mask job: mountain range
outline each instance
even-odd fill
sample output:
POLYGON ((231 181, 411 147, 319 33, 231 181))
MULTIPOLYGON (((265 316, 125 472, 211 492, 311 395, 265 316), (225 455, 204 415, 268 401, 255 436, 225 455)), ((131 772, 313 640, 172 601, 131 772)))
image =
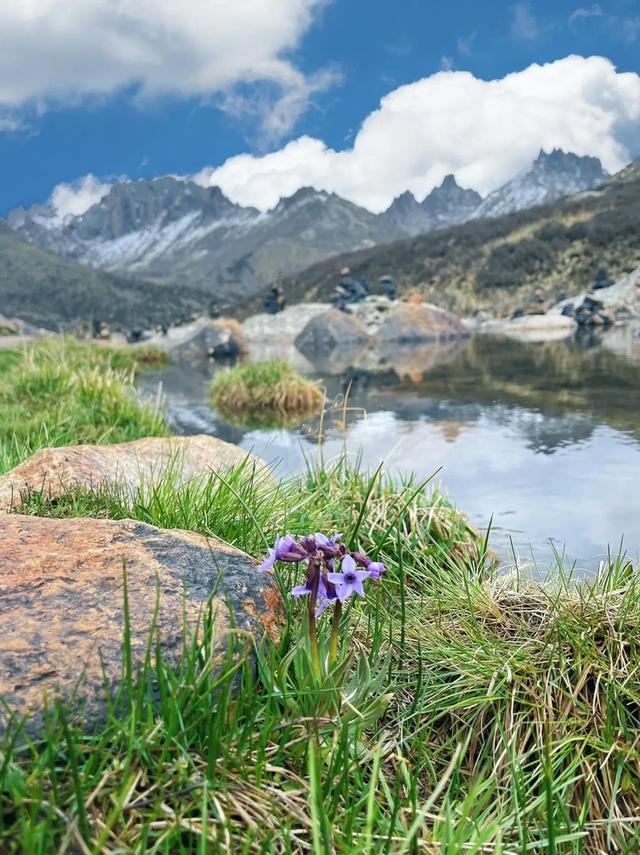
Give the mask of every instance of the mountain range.
MULTIPOLYGON (((328 300, 334 290, 340 267, 349 266, 353 277, 375 283, 381 276, 393 274, 400 293, 418 292, 426 299, 461 315, 469 315, 480 309, 493 315, 509 313, 518 308, 535 311, 562 298, 591 289, 599 270, 604 270, 614 280, 628 274, 640 264, 640 243, 637 236, 640 219, 640 161, 635 161, 594 189, 578 193, 498 217, 473 219, 463 224, 400 240, 387 245, 340 255, 317 264, 283 281, 284 292, 291 302, 328 300)), ((249 310, 257 310, 264 295, 258 295, 249 310)))
MULTIPOLYGON (((394 201, 386 212, 375 214, 332 193, 304 187, 266 213, 231 202, 218 187, 205 188, 192 181, 170 177, 116 183, 102 199, 82 215, 61 217, 52 206, 42 205, 11 211, 6 221, 17 237, 15 260, 0 273, 0 295, 13 294, 10 304, 4 297, 3 310, 42 323, 48 311, 56 324, 97 317, 127 325, 174 321, 182 314, 205 309, 213 302, 225 308, 244 303, 270 283, 295 274, 334 255, 369 249, 406 238, 461 224, 477 218, 502 215, 597 186, 607 177, 598 160, 553 150, 549 155, 542 151, 530 168, 484 200, 473 190, 460 188, 451 174, 420 203, 408 192, 394 201), (74 262, 72 281, 79 282, 86 269, 86 285, 81 300, 77 286, 72 290, 53 261, 42 281, 43 293, 38 295, 33 272, 47 268, 42 256, 28 255, 25 245, 74 262), (99 280, 98 271, 110 277, 105 291, 119 290, 130 295, 120 306, 91 296, 99 280), (47 307, 47 291, 55 287, 60 296, 69 291, 66 308, 47 307), (22 279, 31 283, 29 303, 20 287, 20 265, 32 259, 22 279), (32 307, 42 302, 42 313, 32 307), (5 282, 10 268, 12 282, 5 282), (155 292, 157 299, 146 299, 155 292)), ((3 234, 5 256, 9 251, 6 230, 3 234)))

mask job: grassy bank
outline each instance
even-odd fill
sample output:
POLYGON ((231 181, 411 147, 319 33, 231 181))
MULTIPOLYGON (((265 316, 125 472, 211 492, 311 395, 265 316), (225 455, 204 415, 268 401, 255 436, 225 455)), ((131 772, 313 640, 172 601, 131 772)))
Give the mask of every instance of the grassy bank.
POLYGON ((49 340, 29 349, 0 351, 0 475, 41 447, 86 443, 124 442, 148 435, 166 435, 167 430, 162 418, 155 409, 136 400, 133 383, 136 371, 162 362, 166 357, 161 352, 151 349, 111 349, 104 347, 79 344, 70 338, 49 340))
MULTIPOLYGON (((82 732, 54 715, 43 743, 0 745, 0 851, 12 853, 86 852, 124 853, 289 852, 386 853, 597 853, 638 851, 640 799, 640 688, 636 674, 640 637, 640 602, 637 577, 628 561, 613 561, 590 586, 577 586, 559 570, 545 587, 493 574, 485 549, 456 512, 413 482, 397 483, 358 472, 343 463, 278 486, 259 479, 247 465, 227 475, 176 489, 171 482, 131 500, 113 491, 91 495, 77 493, 51 507, 35 499, 24 511, 42 515, 132 517, 164 527, 179 527, 219 537, 259 558, 278 534, 343 531, 346 541, 387 564, 386 576, 363 600, 351 601, 342 619, 342 657, 339 669, 318 686, 307 677, 304 608, 287 598, 287 622, 279 643, 261 651, 256 670, 242 654, 213 676, 202 648, 187 644, 182 667, 175 673, 156 663, 161 698, 152 696, 150 673, 141 674, 124 715, 112 716, 98 734, 82 732)), ((327 643, 329 617, 320 622, 321 643, 327 643)), ((286 589, 292 584, 286 565, 278 571, 286 589)))

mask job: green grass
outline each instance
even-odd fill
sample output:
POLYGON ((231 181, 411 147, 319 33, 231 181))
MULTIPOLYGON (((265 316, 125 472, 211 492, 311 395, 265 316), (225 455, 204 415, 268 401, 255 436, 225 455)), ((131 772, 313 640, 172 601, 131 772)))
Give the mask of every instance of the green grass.
POLYGON ((212 382, 211 393, 213 404, 231 422, 264 427, 293 424, 321 412, 325 396, 316 383, 302 376, 288 363, 277 361, 241 365, 219 373, 212 382))
MULTIPOLYGON (((0 746, 0 852, 15 853, 328 853, 634 853, 640 848, 640 684, 637 673, 640 648, 640 594, 635 567, 623 558, 610 561, 590 584, 578 583, 559 567, 543 585, 495 573, 484 544, 449 505, 414 482, 397 483, 352 469, 344 462, 277 486, 257 473, 248 461, 234 471, 177 488, 171 478, 130 498, 113 489, 96 494, 74 493, 50 506, 34 495, 22 512, 55 516, 131 517, 163 527, 178 527, 218 537, 258 557, 277 534, 343 531, 348 543, 387 563, 384 580, 345 612, 342 628, 342 657, 337 669, 318 684, 309 675, 303 607, 286 600, 286 622, 279 643, 261 647, 253 660, 249 646, 230 649, 227 663, 213 674, 208 664, 209 623, 199 643, 187 642, 181 667, 171 670, 159 659, 124 682, 122 705, 96 733, 73 724, 70 713, 52 709, 46 732, 39 741, 5 739, 0 746)), ((327 645, 328 617, 320 626, 321 645, 327 645)), ((279 573, 284 589, 293 583, 290 571, 279 573)))
POLYGON ((165 358, 163 354, 152 349, 113 349, 90 345, 80 345, 71 339, 44 341, 29 349, 0 351, 0 475, 40 448, 81 443, 121 442, 149 435, 167 435, 167 429, 161 416, 151 405, 142 405, 135 397, 133 383, 136 370, 156 364, 165 358))

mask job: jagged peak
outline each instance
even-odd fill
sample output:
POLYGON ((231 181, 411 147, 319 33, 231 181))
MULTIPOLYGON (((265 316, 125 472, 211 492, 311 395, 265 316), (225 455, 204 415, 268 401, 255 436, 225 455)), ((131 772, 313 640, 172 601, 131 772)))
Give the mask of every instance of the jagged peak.
POLYGON ((453 173, 450 173, 445 176, 442 181, 439 189, 443 190, 448 189, 461 189, 459 186, 453 173))
POLYGON ((323 190, 319 190, 310 185, 301 187, 289 196, 281 197, 276 208, 286 208, 293 204, 302 202, 313 199, 320 198, 324 199, 329 197, 330 194, 323 190))
POLYGON ((412 191, 406 190, 395 198, 389 206, 387 211, 417 207, 420 206, 412 191))

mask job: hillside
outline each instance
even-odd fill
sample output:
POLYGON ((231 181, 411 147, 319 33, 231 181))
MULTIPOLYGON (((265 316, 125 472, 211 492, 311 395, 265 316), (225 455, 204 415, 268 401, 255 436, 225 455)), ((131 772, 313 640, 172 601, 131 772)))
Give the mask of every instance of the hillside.
POLYGON ((9 225, 29 240, 57 254, 127 278, 140 278, 175 288, 177 309, 182 299, 207 294, 201 309, 214 299, 221 305, 232 305, 263 288, 270 280, 301 270, 310 263, 328 258, 336 252, 368 247, 404 236, 404 231, 383 216, 376 215, 333 194, 302 188, 266 213, 231 203, 217 187, 205 188, 189 181, 165 177, 149 180, 116 183, 102 200, 82 215, 60 219, 53 209, 40 205, 28 211, 19 208, 9 214, 9 225))
POLYGON ((161 322, 168 322, 175 317, 176 303, 185 311, 196 309, 196 303, 183 298, 176 301, 175 290, 138 280, 134 281, 97 270, 58 256, 26 241, 0 221, 0 312, 9 317, 18 317, 37 325, 49 328, 68 327, 82 321, 103 320, 130 328, 161 322))
POLYGON ((547 302, 590 287, 599 268, 605 268, 612 279, 628 273, 640 263, 640 162, 636 161, 592 191, 494 219, 477 220, 429 234, 358 252, 339 255, 286 280, 283 287, 289 301, 329 300, 337 282, 338 270, 345 265, 351 267, 353 276, 375 283, 381 275, 390 274, 396 278, 400 294, 417 290, 427 299, 461 314, 469 314, 478 309, 504 314, 532 303, 535 293, 541 289, 547 302))

